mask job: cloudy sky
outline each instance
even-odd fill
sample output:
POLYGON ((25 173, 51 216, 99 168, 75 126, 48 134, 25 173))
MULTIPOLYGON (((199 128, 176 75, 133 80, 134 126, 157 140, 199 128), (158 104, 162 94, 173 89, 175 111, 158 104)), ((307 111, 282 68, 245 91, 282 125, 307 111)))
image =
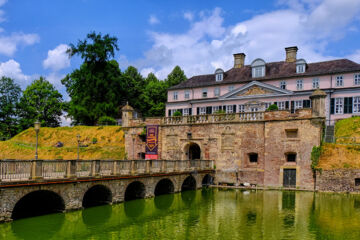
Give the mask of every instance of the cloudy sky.
POLYGON ((159 0, 155 1, 80 0, 0 0, 0 74, 14 78, 24 88, 33 80, 41 75, 46 77, 64 94, 65 90, 60 82, 61 78, 79 66, 81 59, 74 58, 70 60, 65 53, 69 43, 75 43, 80 39, 84 39, 87 33, 94 31, 117 36, 120 50, 116 55, 122 69, 134 64, 144 76, 153 71, 162 80, 177 65, 182 67, 188 77, 199 74, 212 73, 218 67, 229 69, 233 63, 232 53, 244 52, 246 56, 246 64, 261 56, 266 62, 284 60, 284 48, 295 45, 299 47, 298 56, 310 62, 338 58, 348 58, 360 63, 360 0, 286 0, 242 1, 236 0, 218 1, 214 0, 182 1, 159 0))

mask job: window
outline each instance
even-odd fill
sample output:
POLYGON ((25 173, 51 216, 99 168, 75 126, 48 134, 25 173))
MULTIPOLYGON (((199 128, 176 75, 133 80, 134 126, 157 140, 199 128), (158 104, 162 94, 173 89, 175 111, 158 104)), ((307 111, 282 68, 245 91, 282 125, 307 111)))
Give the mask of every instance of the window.
POLYGON ((174 114, 177 110, 178 109, 171 109, 170 112, 170 116, 173 116, 174 114))
POLYGON ((294 108, 297 109, 303 108, 303 100, 296 100, 298 101, 294 101, 294 108))
POLYGON ((353 113, 360 113, 360 97, 354 97, 353 100, 353 113))
POLYGON ((277 105, 279 110, 285 110, 286 108, 286 102, 284 101, 280 102, 278 102, 277 105))
POLYGON ((289 138, 297 138, 298 136, 298 129, 287 129, 285 130, 286 134, 286 137, 289 138))
POLYGON ((218 87, 217 86, 214 90, 214 96, 220 96, 220 88, 218 87))
POLYGON ((319 78, 313 78, 312 83, 312 88, 314 89, 318 89, 319 87, 319 78))
POLYGON ((271 102, 267 102, 263 105, 265 106, 265 110, 268 109, 271 104, 271 102))
POLYGON ((200 107, 199 113, 201 114, 199 115, 205 115, 206 113, 206 107, 200 107))
POLYGON ((226 108, 226 113, 233 113, 233 105, 227 105, 226 108))
POLYGON ((336 86, 343 86, 343 76, 337 76, 336 79, 336 86))
POLYGON ((253 61, 251 65, 252 69, 252 77, 255 78, 264 77, 265 75, 265 61, 261 59, 257 59, 253 61))
POLYGON ((220 106, 213 106, 212 108, 212 112, 215 113, 216 113, 220 110, 220 106))
POLYGON ((296 69, 297 73, 304 73, 305 71, 305 64, 300 64, 296 66, 296 69))
POLYGON ((185 90, 184 94, 184 98, 187 99, 191 98, 190 97, 190 91, 189 90, 185 90))
POLYGON ((223 80, 224 72, 223 70, 219 68, 220 69, 216 69, 215 74, 215 79, 218 83, 218 81, 222 81, 223 80))
POLYGON ((239 112, 245 112, 245 105, 241 104, 240 106, 239 104, 239 112))
POLYGON ((286 154, 287 160, 287 162, 296 162, 296 153, 288 153, 286 154))
POLYGON ((250 153, 248 154, 249 158, 249 162, 252 163, 257 163, 258 161, 258 154, 256 153, 250 153))
POLYGON ((343 114, 343 100, 345 99, 341 98, 335 98, 335 114, 343 114))
POLYGON ((360 85, 360 73, 356 74, 354 76, 354 85, 360 85))
POLYGON ((178 100, 178 92, 173 92, 173 100, 178 100))
POLYGON ((186 108, 184 109, 183 110, 183 116, 188 116, 189 114, 189 110, 190 109, 186 108))
POLYGON ((355 186, 360 186, 360 178, 355 178, 355 186))
POLYGON ((207 89, 203 89, 202 92, 202 97, 205 98, 207 97, 207 89))
POLYGON ((282 89, 286 89, 286 82, 285 81, 281 81, 280 84, 280 88, 282 89))
POLYGON ((229 92, 230 92, 234 90, 234 86, 229 86, 229 92))
POLYGON ((297 90, 302 90, 303 88, 303 80, 299 80, 295 81, 297 82, 297 90))

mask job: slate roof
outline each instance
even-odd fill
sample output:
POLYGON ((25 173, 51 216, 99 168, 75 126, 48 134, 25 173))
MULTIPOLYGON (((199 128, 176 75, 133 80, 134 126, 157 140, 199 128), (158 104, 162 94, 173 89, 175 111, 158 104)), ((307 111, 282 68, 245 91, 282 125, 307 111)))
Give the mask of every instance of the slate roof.
POLYGON ((360 65, 347 59, 339 59, 336 60, 312 63, 308 63, 306 69, 306 73, 296 73, 296 63, 289 63, 284 61, 276 62, 266 63, 266 72, 265 77, 257 78, 252 78, 251 73, 251 65, 246 65, 241 68, 233 68, 225 72, 223 81, 217 82, 215 80, 215 75, 213 74, 193 76, 188 80, 177 85, 169 88, 169 90, 200 87, 218 85, 240 83, 247 83, 255 80, 258 81, 274 79, 281 79, 294 77, 298 78, 312 76, 343 73, 360 71, 360 65))

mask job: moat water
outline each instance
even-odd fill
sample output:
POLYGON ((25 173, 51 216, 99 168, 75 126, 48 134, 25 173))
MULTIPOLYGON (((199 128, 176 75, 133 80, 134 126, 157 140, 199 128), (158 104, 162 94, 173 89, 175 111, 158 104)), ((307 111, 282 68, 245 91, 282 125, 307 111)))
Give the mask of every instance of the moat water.
POLYGON ((252 191, 209 189, 190 191, 177 194, 165 195, 150 199, 136 200, 110 206, 102 206, 61 214, 55 214, 18 220, 13 222, 0 224, 0 239, 29 239, 33 240, 68 239, 114 240, 119 239, 247 239, 297 239, 301 240, 316 239, 334 239, 338 240, 349 239, 353 240, 360 239, 360 196, 356 195, 282 191, 252 191))

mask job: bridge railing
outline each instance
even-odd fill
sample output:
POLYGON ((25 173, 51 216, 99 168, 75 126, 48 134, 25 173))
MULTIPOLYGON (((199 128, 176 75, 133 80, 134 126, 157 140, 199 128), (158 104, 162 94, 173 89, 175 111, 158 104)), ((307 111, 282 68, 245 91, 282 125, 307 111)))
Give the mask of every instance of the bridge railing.
POLYGON ((94 178, 113 176, 123 176, 144 175, 162 173, 170 173, 205 170, 210 170, 214 169, 214 164, 212 160, 128 160, 31 160, 0 160, 0 182, 31 181, 45 179, 45 180, 54 179, 94 178))

